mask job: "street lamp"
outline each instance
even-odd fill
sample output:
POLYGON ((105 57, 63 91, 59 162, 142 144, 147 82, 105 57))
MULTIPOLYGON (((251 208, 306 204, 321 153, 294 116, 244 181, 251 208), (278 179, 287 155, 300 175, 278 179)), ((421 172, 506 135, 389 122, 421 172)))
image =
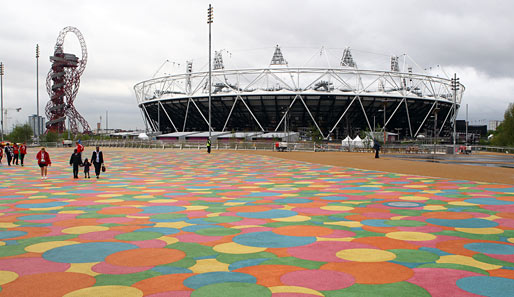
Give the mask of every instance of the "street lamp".
MULTIPOLYGON (((386 132, 385 128, 386 120, 386 103, 384 103, 384 107, 383 109, 379 109, 378 112, 383 112, 383 123, 384 125, 382 129, 383 129, 383 139, 384 145, 386 142, 386 132)), ((374 117, 374 123, 375 121, 375 115, 374 117)), ((374 125, 375 127, 375 122, 374 125)))
POLYGON ((436 108, 434 110, 434 135, 435 139, 434 146, 434 157, 436 153, 436 152, 438 136, 437 129, 437 117, 439 109, 437 106, 437 102, 436 104, 436 108))
POLYGON ((385 128, 386 124, 386 102, 384 102, 384 108, 383 113, 384 111, 383 117, 384 127, 383 125, 384 141, 384 146, 386 143, 386 137, 387 139, 386 130, 386 126, 385 128))
POLYGON ((211 25, 213 21, 213 8, 210 3, 209 5, 208 12, 208 17, 207 22, 209 26, 209 55, 208 53, 209 59, 208 63, 209 65, 209 73, 208 84, 209 88, 208 107, 208 120, 209 128, 208 126, 209 132, 209 142, 211 142, 211 92, 212 94, 211 85, 211 74, 212 76, 211 69, 211 25))
POLYGON ((3 142, 4 138, 4 128, 3 109, 3 81, 4 69, 4 65, 1 61, 0 63, 0 101, 1 109, 0 114, 1 112, 1 139, 3 142))
POLYGON ((36 111, 37 119, 35 125, 37 122, 37 125, 34 130, 36 130, 35 133, 36 138, 39 143, 40 132, 40 130, 41 122, 40 124, 39 105, 39 74, 38 76, 39 68, 39 58, 40 54, 39 50, 39 46, 40 45, 36 44, 36 94, 37 106, 36 111))

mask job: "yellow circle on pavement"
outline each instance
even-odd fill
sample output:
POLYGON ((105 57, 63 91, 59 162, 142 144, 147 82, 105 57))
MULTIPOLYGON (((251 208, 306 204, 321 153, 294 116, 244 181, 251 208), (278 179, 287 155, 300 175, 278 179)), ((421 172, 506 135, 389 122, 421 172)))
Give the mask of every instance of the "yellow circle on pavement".
POLYGON ((391 252, 382 250, 374 249, 358 248, 360 249, 348 249, 342 250, 336 253, 336 256, 342 259, 350 261, 361 262, 383 262, 392 260, 396 258, 395 254, 391 252))
POLYGON ((322 206, 324 207, 319 207, 324 210, 341 211, 347 211, 355 209, 353 207, 345 206, 322 206))
POLYGON ((104 231, 109 230, 109 228, 104 226, 80 226, 76 227, 72 227, 64 229, 61 231, 62 233, 71 234, 83 234, 93 232, 104 231))
POLYGON ((391 232, 386 234, 386 237, 394 239, 402 240, 407 241, 427 241, 435 239, 437 237, 434 235, 429 233, 415 232, 399 231, 397 232, 391 232))
POLYGON ((214 246, 213 249, 218 252, 232 254, 247 254, 261 252, 265 250, 266 250, 266 248, 256 247, 247 246, 243 245, 233 242, 227 242, 229 243, 225 243, 214 246))
POLYGON ((500 234, 504 232, 504 230, 497 228, 455 228, 456 232, 457 231, 474 234, 500 234))
POLYGON ((14 272, 10 271, 0 271, 0 285, 3 285, 12 281, 18 278, 18 274, 14 272))
POLYGON ((77 290, 64 295, 63 297, 88 297, 92 296, 99 297, 142 297, 144 292, 134 287, 123 286, 111 285, 108 286, 102 286, 90 287, 77 290))
POLYGON ((44 242, 35 244, 25 247, 26 252, 43 253, 54 248, 70 245, 77 244, 80 242, 72 241, 51 241, 49 242, 44 242))

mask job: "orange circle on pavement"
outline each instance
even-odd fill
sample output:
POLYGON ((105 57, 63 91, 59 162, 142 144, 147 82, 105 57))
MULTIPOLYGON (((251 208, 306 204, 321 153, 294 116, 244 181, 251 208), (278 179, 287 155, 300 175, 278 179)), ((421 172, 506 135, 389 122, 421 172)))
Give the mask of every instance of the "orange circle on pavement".
POLYGON ((285 226, 276 228, 272 230, 275 234, 291 236, 312 236, 314 237, 325 236, 333 233, 333 230, 329 228, 319 226, 301 225, 294 225, 290 226, 285 226))
POLYGON ((2 290, 1 292, 3 296, 62 296, 73 291, 92 286, 95 284, 96 280, 93 276, 81 273, 69 272, 51 272, 47 273, 43 273, 21 276, 12 282, 2 285, 2 290))
POLYGON ((426 212, 428 213, 423 213, 422 216, 428 218, 447 219, 466 219, 473 218, 473 215, 469 214, 470 213, 452 212, 426 212))
POLYGON ((233 207, 227 208, 227 211, 234 212, 259 212, 271 210, 273 208, 262 206, 237 206, 233 207))
POLYGON ((136 249, 127 250, 115 253, 110 255, 106 257, 105 262, 113 265, 133 267, 143 267, 161 265, 170 263, 175 262, 184 258, 186 254, 182 251, 173 249, 163 248, 142 248, 136 249))
POLYGON ((514 219, 514 213, 512 212, 498 212, 500 213, 496 213, 495 215, 502 218, 513 219, 514 219))
POLYGON ((382 284, 393 283, 407 280, 414 275, 414 271, 411 269, 402 265, 388 262, 336 262, 334 263, 329 263, 322 266, 318 269, 324 269, 344 272, 354 276, 356 283, 363 284, 382 284))
POLYGON ((333 233, 334 230, 324 227, 304 225, 296 225, 294 226, 289 226, 279 227, 271 230, 276 234, 292 236, 325 236, 333 233))
POLYGON ((132 285, 132 286, 141 290, 145 295, 149 295, 159 293, 171 291, 192 291, 192 289, 187 287, 183 285, 183 281, 188 278, 196 274, 192 273, 184 273, 180 274, 174 274, 162 275, 144 279, 132 285))
POLYGON ((143 211, 143 209, 132 207, 113 207, 109 208, 105 208, 98 211, 96 212, 99 214, 132 214, 137 213, 143 211))
POLYGON ((284 285, 280 279, 284 275, 290 272, 305 270, 307 270, 306 268, 288 265, 282 265, 279 264, 275 265, 261 265, 249 266, 240 268, 233 271, 248 274, 254 276, 257 280, 256 284, 268 287, 278 286, 282 286, 284 285))

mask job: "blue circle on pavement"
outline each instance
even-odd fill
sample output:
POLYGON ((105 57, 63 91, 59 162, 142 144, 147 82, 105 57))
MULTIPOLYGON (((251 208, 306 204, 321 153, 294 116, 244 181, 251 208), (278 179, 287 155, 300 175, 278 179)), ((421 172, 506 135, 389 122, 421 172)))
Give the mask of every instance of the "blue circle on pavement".
POLYGON ((41 220, 50 219, 56 217, 56 215, 26 215, 28 216, 22 216, 17 218, 20 220, 29 220, 27 221, 36 220, 41 220))
POLYGON ((464 248, 485 254, 504 255, 513 255, 514 253, 514 246, 512 245, 503 244, 497 243, 482 242, 478 242, 476 243, 471 243, 464 245, 464 248))
POLYGON ((23 236, 27 234, 27 232, 23 231, 0 231, 0 239, 16 238, 17 237, 23 236))
POLYGON ((138 248, 138 246, 129 243, 111 242, 90 242, 58 247, 47 251, 42 256, 43 258, 50 261, 62 263, 78 263, 101 262, 108 256, 117 252, 138 248))
POLYGON ((175 228, 163 227, 148 227, 150 228, 145 228, 132 231, 135 232, 153 232, 160 233, 164 235, 168 235, 175 234, 180 232, 181 231, 175 228))
POLYGON ((464 200, 465 202, 483 205, 510 205, 514 204, 514 202, 512 201, 499 200, 494 198, 470 198, 472 199, 468 199, 464 200))
POLYGON ((456 284, 460 288, 465 291, 479 295, 493 297, 499 297, 512 296, 514 291, 514 279, 503 278, 501 277, 479 276, 475 276, 473 277, 468 277, 457 280, 456 284))
POLYGON ((488 220, 475 218, 465 219, 442 219, 430 218, 425 221, 431 224, 448 227, 463 228, 484 228, 495 227, 499 224, 497 222, 488 220))
POLYGON ((233 241, 239 244, 243 245, 256 247, 275 248, 293 247, 306 245, 315 242, 317 238, 313 237, 289 236, 276 234, 270 231, 266 231, 260 232, 249 233, 238 235, 233 238, 233 241))
POLYGON ((45 203, 26 204, 19 204, 15 206, 18 208, 25 208, 29 209, 36 208, 46 208, 62 206, 69 204, 66 202, 47 202, 45 203))
POLYGON ((209 272, 196 275, 190 277, 184 280, 183 283, 186 286, 193 289, 197 289, 204 286, 212 284, 230 282, 235 282, 256 283, 256 279, 253 275, 243 273, 235 272, 221 272, 209 272))
POLYGON ((236 215, 247 218, 266 219, 281 218, 289 217, 297 215, 297 212, 296 212, 289 210, 277 209, 274 209, 265 211, 257 212, 240 212, 236 215))

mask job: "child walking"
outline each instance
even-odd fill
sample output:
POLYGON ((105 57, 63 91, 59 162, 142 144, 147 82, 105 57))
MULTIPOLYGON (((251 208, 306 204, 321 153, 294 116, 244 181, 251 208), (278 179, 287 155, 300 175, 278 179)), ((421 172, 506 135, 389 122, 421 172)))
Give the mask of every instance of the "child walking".
POLYGON ((86 158, 83 163, 84 169, 84 178, 90 178, 90 168, 91 164, 88 160, 87 158, 86 158))

